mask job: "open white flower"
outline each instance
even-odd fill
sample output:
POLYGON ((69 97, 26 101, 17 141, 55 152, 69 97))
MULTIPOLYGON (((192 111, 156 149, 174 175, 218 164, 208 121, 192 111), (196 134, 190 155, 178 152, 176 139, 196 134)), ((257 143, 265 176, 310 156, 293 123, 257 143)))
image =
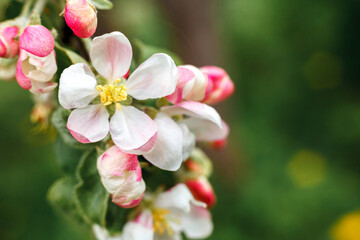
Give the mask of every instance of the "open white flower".
POLYGON ((135 220, 129 222, 125 225, 121 239, 126 240, 182 240, 181 233, 183 231, 188 239, 200 239, 208 237, 211 233, 213 229, 213 226, 210 213, 206 208, 207 205, 194 199, 188 188, 183 184, 179 184, 171 189, 158 195, 154 202, 154 206, 151 208, 145 209, 137 216, 135 220))
POLYGON ((83 63, 75 64, 64 70, 60 78, 59 95, 59 102, 66 109, 75 109, 69 116, 67 127, 73 136, 79 141, 83 143, 96 142, 102 140, 109 132, 115 144, 125 152, 136 149, 143 152, 147 152, 152 149, 157 130, 157 126, 151 118, 143 112, 132 106, 126 106, 121 103, 130 96, 139 100, 159 98, 166 96, 174 92, 177 81, 177 70, 174 61, 167 54, 155 54, 143 63, 132 73, 127 81, 123 77, 130 67, 132 56, 132 49, 129 41, 121 32, 114 32, 94 38, 90 53, 93 66, 102 77, 106 80, 105 84, 99 85, 89 66, 83 63), (116 105, 115 112, 109 121, 109 114, 106 107, 110 105, 116 105), (102 103, 94 104, 90 103, 99 96, 102 103))

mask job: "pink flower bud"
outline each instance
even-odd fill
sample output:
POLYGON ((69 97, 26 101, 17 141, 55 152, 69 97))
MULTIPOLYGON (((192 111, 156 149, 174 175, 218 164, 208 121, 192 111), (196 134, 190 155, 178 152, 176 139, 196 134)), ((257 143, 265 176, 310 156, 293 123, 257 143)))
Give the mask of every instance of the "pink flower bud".
POLYGON ((207 84, 206 76, 196 67, 191 65, 185 65, 177 67, 179 76, 176 88, 174 93, 168 96, 167 95, 167 100, 172 103, 175 104, 183 100, 188 100, 199 101, 204 98, 207 84))
POLYGON ((137 155, 124 153, 118 147, 114 146, 105 151, 97 160, 97 167, 103 184, 106 189, 111 195, 114 203, 121 207, 128 208, 137 206, 141 202, 145 188, 145 184, 143 180, 140 166, 137 157, 137 155))
POLYGON ((227 139, 219 139, 221 140, 217 140, 210 143, 211 148, 215 150, 219 150, 223 149, 226 145, 227 143, 227 139))
POLYGON ((18 54, 19 46, 19 42, 14 39, 18 34, 19 30, 17 26, 12 26, 10 27, 6 27, 0 30, 0 57, 7 58, 13 58, 18 54))
POLYGON ((65 10, 65 20, 68 26, 71 28, 75 35, 81 38, 86 38, 90 37, 95 33, 97 26, 97 22, 96 9, 92 4, 85 0, 67 0, 65 10))
POLYGON ((216 202, 216 196, 212 187, 207 178, 206 178, 202 176, 196 179, 187 179, 186 184, 196 200, 206 203, 208 208, 212 208, 215 204, 216 202))
POLYGON ((16 70, 16 78, 20 86, 25 89, 30 89, 33 93, 38 94, 51 91, 57 86, 57 83, 50 82, 57 70, 56 58, 54 48, 54 38, 48 29, 40 25, 29 25, 20 37, 20 48, 19 57, 16 70))
POLYGON ((202 101, 203 102, 207 104, 215 104, 219 102, 224 100, 233 94, 234 90, 234 84, 226 72, 226 71, 221 68, 214 66, 205 66, 201 68, 201 70, 207 77, 208 81, 205 97, 202 101))

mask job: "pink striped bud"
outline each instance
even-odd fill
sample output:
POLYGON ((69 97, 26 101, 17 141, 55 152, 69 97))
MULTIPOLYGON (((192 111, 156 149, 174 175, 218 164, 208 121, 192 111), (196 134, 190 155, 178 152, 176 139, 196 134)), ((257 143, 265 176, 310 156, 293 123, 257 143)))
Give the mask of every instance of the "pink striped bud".
POLYGON ((86 38, 90 37, 95 33, 97 26, 97 20, 96 9, 92 4, 85 0, 67 0, 65 8, 65 20, 68 26, 71 28, 75 35, 81 38, 86 38))
POLYGON ((199 101, 204 98, 207 84, 206 76, 201 72, 199 68, 191 65, 185 65, 177 67, 179 76, 176 88, 174 93, 168 96, 167 95, 167 100, 172 103, 175 104, 183 100, 188 100, 199 101))
POLYGON ((203 102, 207 104, 215 104, 219 102, 224 100, 232 95, 234 91, 234 84, 226 72, 226 71, 221 68, 214 66, 205 66, 201 68, 201 70, 207 77, 208 82, 206 90, 205 97, 202 101, 203 102))
POLYGON ((212 208, 215 205, 216 201, 216 196, 212 187, 210 183, 206 177, 201 176, 201 177, 194 179, 187 179, 186 184, 189 189, 196 200, 206 203, 208 208, 212 208))
POLYGON ((137 206, 141 202, 145 189, 145 184, 142 178, 141 168, 137 159, 137 155, 124 153, 118 147, 114 146, 105 151, 102 155, 98 157, 97 166, 102 182, 105 188, 111 195, 114 203, 121 207, 129 208, 137 206))
POLYGON ((54 82, 50 82, 57 70, 56 58, 54 48, 54 38, 50 31, 42 25, 31 25, 26 27, 23 33, 20 37, 20 49, 16 72, 16 78, 20 86, 25 89, 30 89, 30 91, 36 94, 39 94, 51 91, 58 85, 54 82))
POLYGON ((18 35, 19 29, 17 26, 13 26, 9 27, 4 27, 4 28, 0 30, 0 57, 7 58, 14 58, 18 53, 19 47, 19 43, 14 38, 18 35))

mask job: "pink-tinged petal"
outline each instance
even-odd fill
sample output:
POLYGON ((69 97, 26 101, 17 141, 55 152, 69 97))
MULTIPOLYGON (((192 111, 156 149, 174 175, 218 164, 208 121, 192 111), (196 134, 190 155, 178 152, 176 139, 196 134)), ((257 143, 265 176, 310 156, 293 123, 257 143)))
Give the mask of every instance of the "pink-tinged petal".
POLYGON ((154 120, 158 127, 157 136, 154 148, 150 152, 143 155, 146 159, 154 165, 164 170, 175 171, 179 169, 183 159, 182 156, 182 131, 178 124, 167 115, 159 112, 154 120))
POLYGON ((14 39, 17 35, 20 29, 16 26, 12 26, 10 27, 6 27, 0 30, 0 57, 5 58, 13 58, 18 54, 19 46, 19 42, 14 39))
MULTIPOLYGON (((123 175, 124 172, 134 171, 138 171, 139 165, 137 155, 131 154, 126 153, 122 151, 116 146, 113 146, 108 149, 101 155, 98 158, 97 166, 101 176, 107 176, 105 177, 113 176, 117 177, 123 175)), ((114 194, 116 191, 116 189, 111 190, 112 188, 110 184, 107 188, 110 193, 114 194)), ((141 179, 141 168, 140 170, 138 178, 141 179)))
POLYGON ((183 90, 183 98, 187 100, 199 101, 203 99, 204 98, 207 86, 207 79, 205 75, 200 71, 200 69, 194 66, 190 65, 184 65, 182 67, 192 71, 195 77, 194 79, 186 83, 183 90))
POLYGON ((186 236, 191 239, 200 239, 207 238, 212 233, 213 229, 213 225, 210 213, 206 208, 192 204, 191 205, 191 209, 189 213, 184 215, 181 219, 181 225, 186 236))
POLYGON ((125 208, 131 208, 137 206, 141 201, 146 188, 145 183, 143 179, 140 179, 140 181, 137 181, 137 174, 133 172, 131 172, 125 182, 121 185, 119 187, 117 191, 112 197, 112 201, 119 206, 125 208))
POLYGON ((216 201, 216 196, 212 187, 207 178, 203 176, 200 177, 195 179, 190 179, 186 180, 186 184, 189 189, 196 200, 206 203, 208 208, 211 208, 215 205, 216 201))
POLYGON ((195 118, 193 117, 194 118, 189 118, 182 121, 180 122, 187 125, 191 132, 195 133, 196 139, 197 141, 201 141, 210 142, 219 140, 226 139, 229 133, 229 128, 227 124, 223 121, 221 121, 222 123, 220 128, 218 124, 217 124, 213 122, 206 119, 195 118))
POLYGON ((31 88, 32 86, 31 80, 27 77, 24 74, 22 70, 22 66, 21 57, 22 54, 20 50, 20 53, 16 68, 16 77, 17 81, 22 88, 27 90, 31 88))
POLYGON ((50 54, 54 49, 54 38, 50 31, 48 29, 41 25, 28 25, 30 26, 26 27, 23 33, 20 37, 20 48, 36 56, 40 57, 44 57, 50 54))
POLYGON ((54 90, 57 86, 58 84, 54 82, 42 82, 32 81, 32 86, 30 90, 33 94, 37 94, 37 95, 50 92, 54 90))
POLYGON ((129 70, 132 58, 132 50, 131 45, 129 41, 123 33, 117 32, 113 32, 111 33, 102 35, 102 36, 94 38, 91 49, 90 53, 90 57, 93 65, 96 70, 104 77, 111 82, 124 76, 127 72, 129 70))
POLYGON ((65 9, 64 17, 67 24, 73 31, 75 35, 81 38, 86 38, 90 37, 95 33, 97 25, 97 21, 96 10, 92 4, 85 0, 67 0, 66 4, 65 9))
POLYGON ((151 151, 154 147, 156 141, 157 135, 157 133, 155 133, 150 139, 149 141, 142 146, 136 149, 132 150, 126 150, 127 153, 135 154, 140 155, 142 155, 151 151))
POLYGON ((187 124, 178 123, 178 124, 182 131, 182 157, 183 161, 187 159, 188 159, 192 152, 195 147, 196 141, 195 136, 189 129, 186 125, 187 124))
POLYGON ((205 104, 193 101, 184 101, 172 106, 166 106, 161 108, 161 111, 168 114, 172 116, 175 115, 181 115, 183 114, 191 117, 209 120, 210 121, 216 124, 221 128, 222 127, 221 123, 221 119, 219 115, 215 109, 205 104))
POLYGON ((99 93, 96 89, 97 83, 94 75, 91 70, 87 65, 82 63, 78 63, 69 67, 65 69, 61 75, 59 85, 59 101, 62 106, 67 109, 86 107, 99 93))
POLYGON ((23 50, 21 50, 21 59, 22 63, 21 67, 24 74, 26 76, 31 80, 37 81, 40 82, 46 82, 50 81, 53 77, 57 70, 57 66, 56 62, 55 51, 53 50, 50 54, 45 57, 39 57, 27 52, 23 50))
POLYGON ((139 214, 134 221, 131 221, 125 224, 123 231, 123 235, 122 236, 124 240, 154 240, 153 221, 153 217, 151 211, 146 209, 139 214))
POLYGON ((140 100, 159 98, 172 94, 175 90, 178 78, 177 68, 174 62, 171 57, 165 54, 160 53, 153 55, 138 67, 130 76, 126 83, 127 90, 128 94, 137 99, 140 100))
POLYGON ((224 100, 232 95, 235 89, 234 84, 224 69, 214 66, 206 66, 201 68, 201 70, 208 78, 208 82, 209 82, 205 97, 202 101, 203 102, 209 104, 215 104, 219 102, 224 100))
POLYGON ((179 66, 181 67, 177 67, 178 73, 178 80, 175 92, 172 94, 166 97, 168 101, 174 104, 178 103, 179 102, 183 99, 183 92, 185 85, 189 82, 193 84, 195 83, 195 75, 190 69, 183 67, 179 66))
MULTIPOLYGON (((155 206, 160 208, 169 209, 174 209, 178 210, 182 212, 190 212, 191 208, 191 204, 194 200, 194 199, 191 193, 186 185, 182 183, 179 183, 169 190, 158 195, 157 199, 155 201, 155 206)), ((205 203, 203 206, 206 207, 205 203)))
POLYGON ((90 105, 84 108, 79 108, 72 111, 68 119, 67 126, 68 129, 75 139, 82 143, 97 142, 103 139, 108 134, 109 130, 109 114, 106 109, 101 103, 97 105, 90 105))
POLYGON ((148 142, 157 132, 157 127, 154 121, 147 115, 143 112, 132 106, 122 106, 120 111, 116 109, 115 113, 112 117, 110 123, 110 130, 111 136, 114 142, 118 147, 124 151, 138 149, 148 142))

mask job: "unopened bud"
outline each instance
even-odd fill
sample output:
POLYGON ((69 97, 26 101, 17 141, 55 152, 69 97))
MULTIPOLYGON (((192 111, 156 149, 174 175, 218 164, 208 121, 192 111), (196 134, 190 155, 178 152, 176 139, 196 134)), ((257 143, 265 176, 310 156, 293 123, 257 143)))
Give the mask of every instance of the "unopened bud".
POLYGON ((0 30, 0 57, 5 58, 15 58, 18 53, 19 48, 19 44, 17 40, 13 39, 18 35, 20 29, 16 26, 11 26, 9 27, 5 27, 0 30))
POLYGON ((145 189, 145 184, 143 180, 140 166, 137 157, 137 155, 124 153, 118 147, 114 146, 105 151, 102 155, 98 157, 97 166, 102 182, 107 191, 112 195, 113 202, 121 207, 128 208, 137 206, 142 199, 145 189))
POLYGON ((203 176, 208 177, 211 175, 212 171, 212 163, 211 161, 201 149, 197 148, 195 148, 192 152, 189 159, 185 162, 185 166, 187 174, 185 175, 194 176, 203 176))
POLYGON ((208 81, 205 96, 203 100, 201 101, 207 104, 215 104, 219 102, 224 100, 232 95, 234 91, 234 84, 224 69, 214 66, 205 66, 201 68, 201 70, 205 76, 206 75, 208 81))
POLYGON ((88 38, 92 36, 95 32, 97 27, 97 19, 96 10, 94 6, 86 0, 67 0, 65 8, 65 12, 64 14, 67 25, 71 28, 75 35, 81 38, 88 38))
POLYGON ((206 203, 208 208, 212 208, 215 205, 216 201, 216 196, 212 187, 210 183, 207 178, 203 176, 195 179, 189 179, 185 182, 187 186, 196 200, 206 203))

